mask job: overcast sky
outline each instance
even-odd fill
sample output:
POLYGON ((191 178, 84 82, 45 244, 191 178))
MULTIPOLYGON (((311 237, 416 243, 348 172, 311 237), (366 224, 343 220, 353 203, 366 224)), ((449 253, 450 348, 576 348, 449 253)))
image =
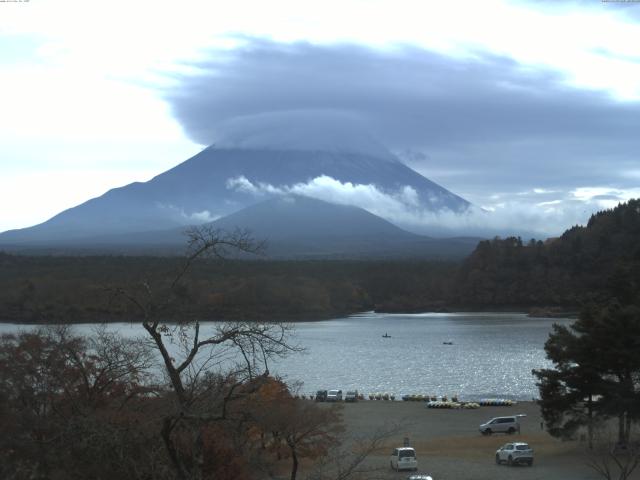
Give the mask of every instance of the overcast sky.
POLYGON ((373 135, 420 173, 510 223, 529 223, 551 235, 587 219, 591 212, 640 195, 640 3, 591 1, 409 1, 393 0, 181 2, 76 2, 33 0, 27 3, 0 2, 0 230, 29 226, 114 187, 148 179, 182 161, 220 138, 225 126, 247 116, 325 110, 359 118, 373 135))

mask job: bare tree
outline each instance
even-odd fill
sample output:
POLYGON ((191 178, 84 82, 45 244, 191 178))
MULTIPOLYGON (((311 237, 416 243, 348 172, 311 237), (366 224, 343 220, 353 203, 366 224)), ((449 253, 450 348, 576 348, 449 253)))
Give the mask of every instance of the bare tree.
POLYGON ((122 288, 113 289, 115 294, 126 298, 136 307, 143 327, 150 337, 160 357, 170 388, 174 405, 163 418, 161 433, 168 455, 179 479, 202 479, 205 466, 203 435, 206 425, 227 420, 230 414, 229 404, 256 391, 269 374, 269 363, 272 358, 284 356, 299 349, 289 343, 289 326, 281 323, 231 322, 203 326, 198 318, 192 318, 188 308, 188 294, 184 281, 196 262, 205 257, 221 260, 236 252, 254 254, 262 251, 262 244, 253 240, 247 231, 226 232, 206 227, 198 227, 188 231, 188 249, 186 257, 166 288, 154 289, 150 281, 145 281, 137 292, 122 288))
POLYGON ((602 477, 607 480, 628 480, 640 464, 640 443, 637 439, 622 443, 618 441, 614 441, 612 433, 603 425, 596 433, 593 446, 586 454, 587 458, 586 464, 590 467, 602 477))
POLYGON ((382 427, 373 432, 370 436, 355 438, 350 442, 345 442, 341 445, 337 445, 319 462, 308 476, 308 480, 348 480, 386 478, 383 473, 384 467, 370 465, 367 461, 372 455, 378 454, 385 448, 388 440, 404 429, 404 425, 390 424, 382 427))

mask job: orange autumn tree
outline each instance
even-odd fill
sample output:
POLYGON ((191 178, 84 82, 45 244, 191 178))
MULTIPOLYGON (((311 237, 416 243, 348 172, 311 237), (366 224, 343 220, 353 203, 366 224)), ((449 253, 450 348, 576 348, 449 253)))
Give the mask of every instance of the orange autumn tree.
POLYGON ((207 426, 202 436, 205 462, 203 470, 203 478, 209 478, 219 480, 250 480, 256 477, 253 470, 259 470, 250 460, 250 453, 244 447, 246 438, 238 434, 236 429, 237 423, 231 422, 219 422, 207 426))
POLYGON ((301 459, 316 459, 327 455, 330 448, 339 444, 339 434, 345 430, 342 424, 341 406, 335 405, 319 405, 311 401, 292 397, 286 384, 277 379, 272 379, 259 389, 251 403, 254 420, 254 434, 259 437, 262 447, 270 452, 278 458, 291 458, 291 480, 295 480, 301 459))

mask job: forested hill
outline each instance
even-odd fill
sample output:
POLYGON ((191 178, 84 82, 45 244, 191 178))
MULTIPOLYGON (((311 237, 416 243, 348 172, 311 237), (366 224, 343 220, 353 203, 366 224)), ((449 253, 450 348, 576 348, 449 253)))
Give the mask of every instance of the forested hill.
MULTIPOLYGON (((452 262, 415 260, 375 261, 222 261, 206 260, 195 265, 185 282, 183 294, 189 307, 180 311, 203 319, 250 320, 302 320, 334 317, 396 305, 403 309, 418 310, 431 308, 433 299, 441 303, 446 296, 447 280, 453 277, 459 263, 452 262)), ((146 283, 162 301, 162 294, 179 270, 181 259, 169 257, 93 256, 74 257, 9 255, 0 252, 0 321, 44 323, 65 323, 107 321, 129 321, 137 318, 138 312, 131 303, 113 297, 109 290, 120 288, 137 293, 146 283)), ((177 311, 162 311, 160 316, 167 319, 176 318, 177 311)))
MULTIPOLYGON (((198 264, 185 283, 184 295, 191 314, 207 319, 302 319, 327 318, 368 310, 403 312, 446 310, 538 310, 544 315, 555 308, 559 312, 578 309, 585 301, 618 298, 621 302, 640 304, 640 200, 634 200, 613 209, 595 214, 585 227, 573 227, 555 240, 523 242, 520 238, 497 239, 480 242, 472 255, 462 262, 416 260, 364 261, 206 261, 198 264)), ((108 256, 76 257, 7 255, 0 252, 0 321, 43 322, 121 321, 134 319, 137 311, 127 302, 114 302, 108 292, 115 287, 134 289, 151 281, 155 291, 161 291, 173 277, 181 261, 177 258, 108 256)), ((171 318, 177 312, 164 312, 171 318)))
POLYGON ((520 238, 495 239, 480 242, 474 252, 460 267, 449 302, 456 304, 482 307, 503 306, 579 307, 585 301, 615 297, 626 303, 640 303, 640 200, 636 199, 593 215, 585 227, 576 226, 566 231, 561 237, 544 242, 532 240, 524 244, 520 238))

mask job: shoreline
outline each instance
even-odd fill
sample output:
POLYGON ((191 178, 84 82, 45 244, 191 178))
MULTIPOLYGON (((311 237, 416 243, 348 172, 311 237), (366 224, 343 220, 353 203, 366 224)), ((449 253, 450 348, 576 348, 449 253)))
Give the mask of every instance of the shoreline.
MULTIPOLYGON (((576 319, 579 312, 575 309, 566 310, 535 307, 510 307, 485 309, 481 308, 469 308, 457 306, 450 308, 444 308, 429 310, 372 310, 349 312, 336 312, 324 315, 323 314, 298 317, 293 316, 276 319, 272 318, 266 319, 258 317, 250 320, 234 318, 209 320, 201 318, 200 322, 237 322, 242 321, 260 323, 309 323, 342 319, 358 315, 370 313, 376 314, 403 315, 438 314, 492 314, 521 314, 531 318, 570 319, 576 319)), ((108 324, 125 323, 140 323, 140 320, 112 319, 99 319, 65 322, 41 321, 36 322, 12 319, 0 319, 0 324, 31 325, 31 326, 66 325, 108 324)), ((166 321, 162 322, 173 325, 179 322, 166 321)))

